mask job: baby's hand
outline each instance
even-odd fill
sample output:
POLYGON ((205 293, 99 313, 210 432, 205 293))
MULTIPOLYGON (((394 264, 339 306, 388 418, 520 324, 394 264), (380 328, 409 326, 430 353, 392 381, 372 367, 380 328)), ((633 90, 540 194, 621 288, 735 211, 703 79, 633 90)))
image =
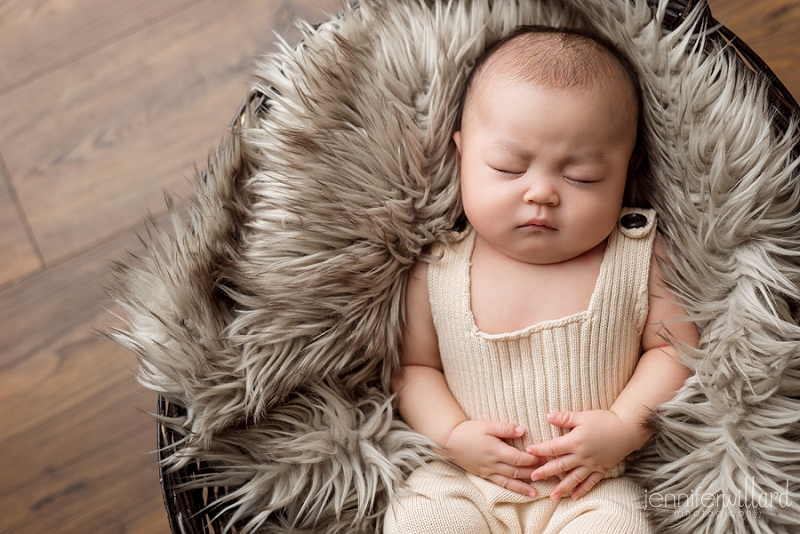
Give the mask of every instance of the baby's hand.
POLYGON ((611 410, 593 410, 591 411, 548 414, 548 421, 555 426, 570 429, 567 434, 549 441, 529 446, 526 450, 530 454, 555 458, 532 472, 532 480, 538 480, 565 473, 564 477, 551 493, 551 499, 558 500, 572 489, 572 498, 577 499, 586 494, 610 470, 636 449, 633 434, 636 430, 627 425, 611 410))
POLYGON ((504 442, 503 438, 520 438, 525 431, 522 427, 509 423, 466 420, 454 428, 445 444, 447 456, 456 464, 470 473, 489 480, 502 487, 526 496, 536 497, 537 491, 529 484, 522 481, 529 480, 535 465, 540 465, 543 459, 519 450, 504 442))

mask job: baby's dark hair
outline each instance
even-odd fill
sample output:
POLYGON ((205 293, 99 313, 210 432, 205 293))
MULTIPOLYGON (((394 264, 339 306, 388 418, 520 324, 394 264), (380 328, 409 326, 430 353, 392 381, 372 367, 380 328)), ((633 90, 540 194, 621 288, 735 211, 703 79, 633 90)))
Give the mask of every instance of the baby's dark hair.
MULTIPOLYGON (((457 131, 462 129, 465 109, 471 96, 482 83, 487 83, 485 74, 499 68, 510 78, 556 88, 591 87, 598 83, 605 83, 627 86, 636 115, 636 129, 633 156, 635 160, 634 168, 640 167, 645 155, 642 136, 643 117, 643 100, 638 75, 631 61, 610 41, 588 30, 571 28, 557 28, 545 26, 519 26, 507 36, 490 47, 477 59, 462 93, 457 116, 457 131), (520 41, 525 53, 504 53, 510 50, 517 50, 508 45, 520 41)), ((643 204, 635 191, 638 187, 630 182, 625 201, 643 204)))
POLYGON ((582 29, 524 25, 518 27, 508 35, 487 49, 477 60, 467 79, 461 98, 458 115, 458 128, 460 129, 464 108, 481 75, 490 65, 490 61, 507 48, 509 43, 523 39, 536 46, 540 53, 533 57, 507 54, 502 59, 505 67, 511 71, 511 76, 524 81, 531 81, 550 87, 566 88, 584 85, 619 74, 623 74, 623 83, 627 82, 634 97, 637 114, 641 114, 642 100, 638 76, 631 62, 614 44, 598 34, 582 29), (614 64, 619 68, 617 73, 601 69, 614 64))

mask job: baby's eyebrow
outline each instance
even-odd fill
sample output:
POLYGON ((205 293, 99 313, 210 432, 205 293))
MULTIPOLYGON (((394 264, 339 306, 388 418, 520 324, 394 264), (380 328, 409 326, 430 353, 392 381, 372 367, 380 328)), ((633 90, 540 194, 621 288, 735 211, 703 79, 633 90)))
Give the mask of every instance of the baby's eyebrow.
POLYGON ((498 148, 513 155, 523 158, 531 158, 533 155, 530 150, 509 139, 501 139, 494 140, 492 144, 498 148))
MULTIPOLYGON (((586 150, 568 154, 564 160, 565 164, 588 162, 603 162, 607 160, 607 155, 605 151, 599 149, 586 150)), ((530 159, 535 156, 529 149, 520 145, 512 140, 500 138, 493 141, 492 145, 501 150, 515 156, 526 159, 530 159)))
POLYGON ((591 162, 604 162, 607 158, 607 154, 601 150, 587 150, 567 155, 565 159, 565 163, 578 163, 586 161, 591 162))

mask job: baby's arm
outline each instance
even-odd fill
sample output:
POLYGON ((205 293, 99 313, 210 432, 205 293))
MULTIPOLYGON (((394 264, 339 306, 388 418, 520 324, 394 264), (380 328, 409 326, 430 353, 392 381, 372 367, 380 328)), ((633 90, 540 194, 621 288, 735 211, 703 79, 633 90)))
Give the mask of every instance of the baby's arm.
POLYGON ((644 446, 654 432, 645 425, 649 412, 660 404, 671 399, 689 375, 688 369, 682 364, 676 351, 665 338, 691 346, 698 344, 698 333, 694 324, 686 321, 686 311, 675 302, 675 297, 664 287, 663 276, 655 258, 662 250, 657 240, 649 277, 649 312, 642 338, 642 354, 632 377, 610 409, 579 412, 548 414, 550 423, 570 430, 567 434, 553 440, 528 447, 530 453, 555 458, 532 473, 534 481, 562 473, 567 474, 551 493, 551 498, 557 499, 572 490, 573 500, 583 496, 612 468, 632 452, 644 446))
POLYGON ((398 394, 398 408, 405 421, 414 429, 443 447, 442 454, 468 472, 480 476, 508 489, 524 495, 536 496, 535 490, 521 479, 528 479, 539 459, 507 444, 502 439, 520 437, 525 430, 513 423, 469 420, 451 393, 444 377, 438 349, 438 341, 431 313, 427 287, 427 264, 420 262, 411 270, 406 292, 406 324, 403 335, 404 344, 401 359, 403 373, 394 377, 392 387, 398 394))

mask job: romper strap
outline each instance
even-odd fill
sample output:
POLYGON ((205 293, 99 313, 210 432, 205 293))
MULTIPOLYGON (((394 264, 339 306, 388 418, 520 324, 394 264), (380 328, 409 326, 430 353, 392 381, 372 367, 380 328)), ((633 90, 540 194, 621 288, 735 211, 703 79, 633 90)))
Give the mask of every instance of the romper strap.
POLYGON ((621 298, 628 301, 627 307, 635 314, 631 319, 639 336, 643 330, 649 309, 649 274, 657 222, 656 212, 652 209, 624 208, 620 211, 617 227, 612 234, 613 242, 614 266, 610 275, 611 286, 608 290, 613 302, 622 303, 621 298))

